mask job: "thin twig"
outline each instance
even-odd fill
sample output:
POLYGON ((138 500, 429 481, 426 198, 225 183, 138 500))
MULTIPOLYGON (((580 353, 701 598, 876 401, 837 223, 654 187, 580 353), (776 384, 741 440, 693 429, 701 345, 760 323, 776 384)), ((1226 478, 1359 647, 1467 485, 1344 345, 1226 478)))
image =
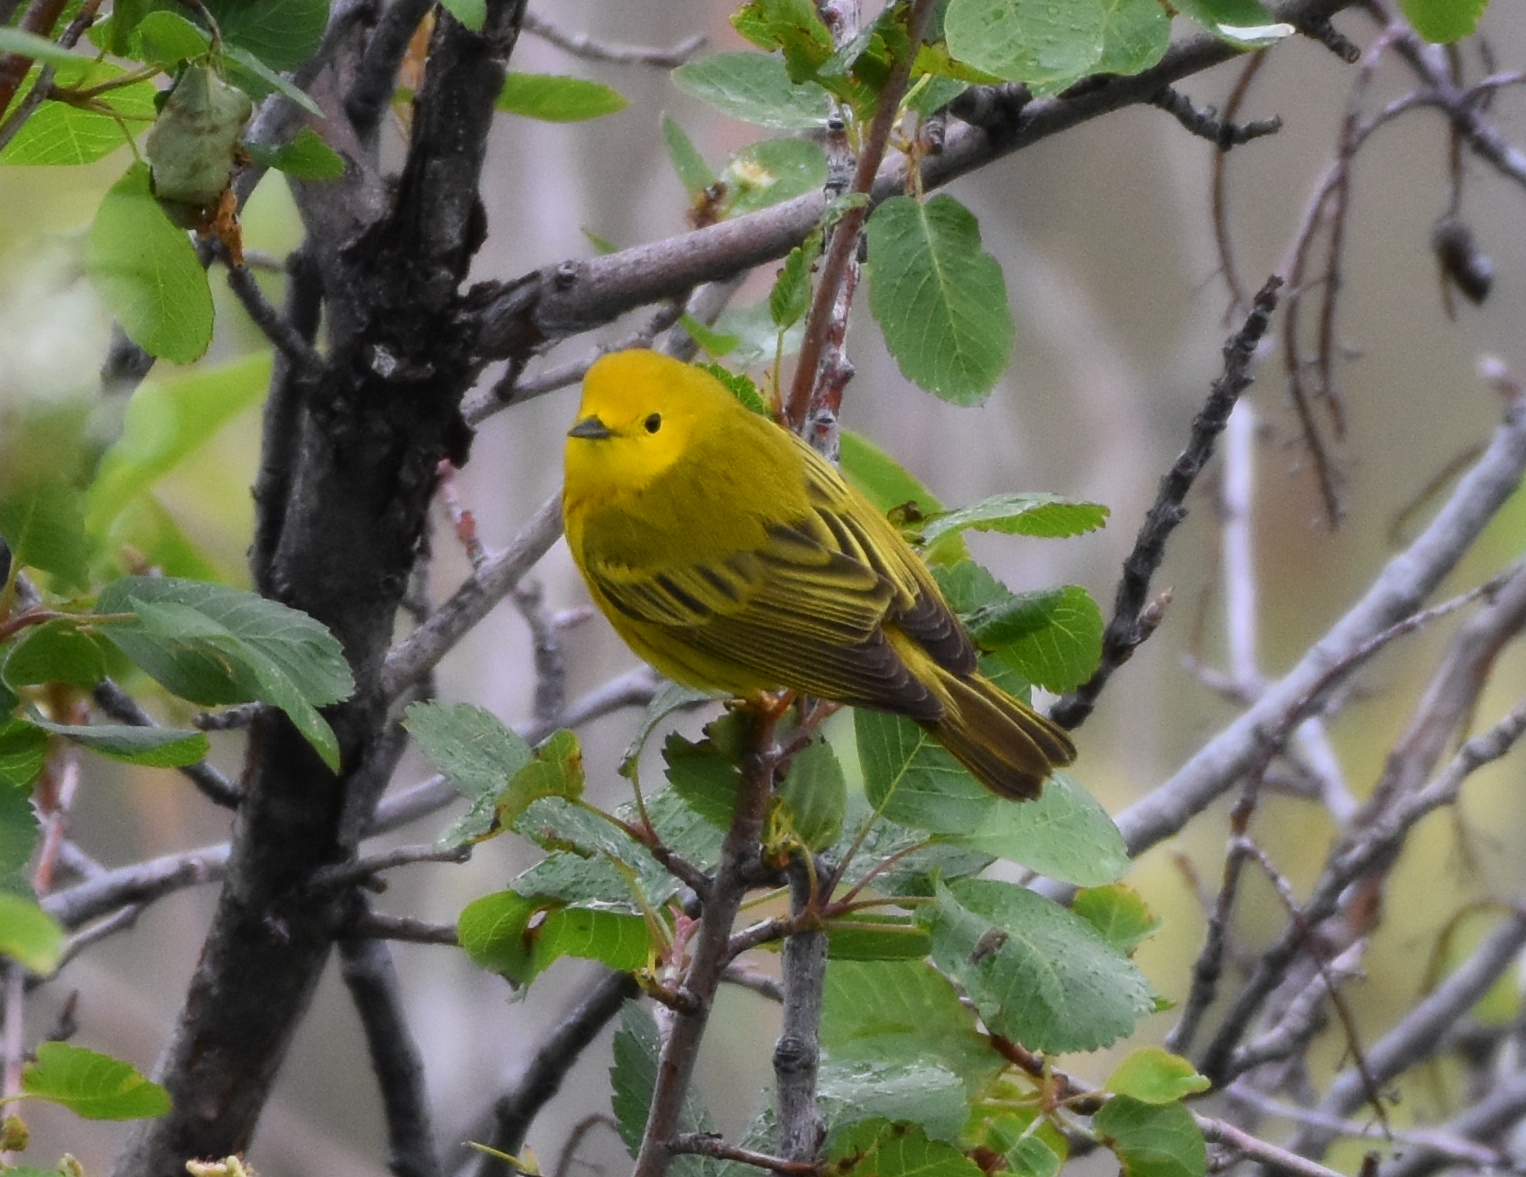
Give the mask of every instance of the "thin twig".
POLYGON ((283 355, 299 369, 300 375, 308 379, 318 379, 325 371, 325 360, 302 335, 265 297, 253 273, 247 266, 229 264, 227 276, 228 284, 251 319, 283 355))
POLYGON ((669 1146, 673 1153, 706 1156, 721 1160, 732 1161, 786 1175, 786 1177, 817 1177, 822 1171, 822 1166, 814 1162, 770 1155, 726 1143, 717 1136, 704 1134, 689 1133, 676 1136, 669 1146))
POLYGON ((1225 1145, 1246 1157, 1270 1166, 1279 1171, 1301 1177, 1346 1177, 1337 1171, 1262 1140, 1225 1121, 1191 1113, 1206 1142, 1225 1145))
POLYGON ((516 586, 528 570, 539 561, 562 534, 561 495, 559 490, 538 509, 524 528, 504 551, 491 558, 418 628, 389 652, 381 676, 382 690, 389 699, 419 680, 516 586))
MULTIPOLYGON (((481 1139, 500 1153, 515 1157, 522 1149, 530 1124, 555 1094, 584 1050, 628 1001, 639 995, 640 989, 629 974, 605 971, 538 1047, 516 1084, 494 1102, 481 1131, 472 1131, 471 1139, 481 1139)), ((510 1169, 498 1158, 479 1152, 457 1169, 457 1177, 510 1177, 510 1169)))
POLYGON ((1269 687, 1255 704, 1196 753, 1173 777, 1140 801, 1121 812, 1116 820, 1133 857, 1174 833, 1231 786, 1261 754, 1266 733, 1283 718, 1309 709, 1309 691, 1325 681, 1326 670, 1398 621, 1413 613, 1451 570, 1518 485, 1526 465, 1526 406, 1513 399, 1482 458, 1459 482, 1452 496, 1418 538, 1384 567, 1361 599, 1347 611, 1283 678, 1269 687))
MULTIPOLYGON (((832 233, 805 325, 803 339, 785 412, 786 421, 796 433, 804 435, 818 379, 820 365, 844 277, 859 247, 859 234, 870 212, 867 201, 849 207, 838 221, 832 233)), ((882 88, 860 153, 850 194, 870 195, 885 155, 911 69, 913 56, 909 51, 898 59, 882 88)), ((912 47, 920 46, 924 29, 933 6, 931 0, 914 0, 908 24, 908 41, 912 47)))
POLYGON ((1213 452, 1213 447, 1241 393, 1252 383, 1252 360, 1276 306, 1280 279, 1273 277, 1263 285, 1243 326, 1223 346, 1224 367, 1192 426, 1189 443, 1160 483, 1160 489, 1124 565, 1111 619, 1104 634, 1102 661, 1090 680, 1058 701, 1051 714, 1060 725, 1071 729, 1084 722, 1113 671, 1126 662, 1146 635, 1140 624, 1147 603, 1151 578, 1163 559, 1167 539, 1187 513, 1183 504, 1186 494, 1213 452))
POLYGON ((344 939, 339 942, 341 973, 360 1018, 381 1097, 388 1138, 388 1167, 396 1177, 439 1177, 441 1170, 430 1114, 423 1059, 405 1013, 403 996, 390 950, 384 941, 373 939, 344 939))
POLYGON ((572 55, 589 60, 641 64, 670 69, 686 63, 705 43, 706 39, 701 33, 691 36, 669 48, 628 45, 595 40, 584 33, 568 33, 538 14, 526 11, 523 20, 523 29, 572 55))
POLYGON ((1189 98, 1172 87, 1166 86, 1157 91, 1148 99, 1149 103, 1169 113, 1189 132, 1214 144, 1221 153, 1227 153, 1231 148, 1277 132, 1282 128, 1282 119, 1277 116, 1240 125, 1233 124, 1228 115, 1221 118, 1212 107, 1196 108, 1189 98))

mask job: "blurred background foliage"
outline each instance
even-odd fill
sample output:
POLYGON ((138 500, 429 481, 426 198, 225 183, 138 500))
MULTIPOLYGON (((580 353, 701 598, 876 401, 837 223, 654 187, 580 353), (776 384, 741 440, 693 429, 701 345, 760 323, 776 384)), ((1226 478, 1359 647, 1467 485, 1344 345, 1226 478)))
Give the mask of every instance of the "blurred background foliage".
MULTIPOLYGON (((1123 554, 1220 363, 1219 348, 1230 329, 1208 202, 1213 149, 1158 110, 1137 106, 1036 145, 955 184, 1004 269, 1019 331, 1015 359, 984 406, 957 409, 909 386, 867 322, 849 338, 857 370, 843 420, 893 454, 952 507, 1011 490, 1046 490, 1110 505, 1106 530, 1067 543, 971 534, 975 555, 1015 589, 1081 583, 1108 609, 1123 554)), ((1498 273, 1490 300, 1445 316, 1428 236, 1447 199, 1447 137, 1441 117, 1421 111, 1375 134, 1355 164, 1340 338, 1350 357, 1338 371, 1349 433, 1337 452, 1347 516, 1338 530, 1325 524, 1274 353, 1248 397, 1258 415, 1255 516, 1262 673, 1281 673, 1367 584, 1410 524, 1405 513, 1452 460, 1488 435, 1500 406, 1473 371, 1483 353, 1526 373, 1526 252, 1521 191, 1470 164, 1463 213, 1498 273)), ((594 250, 589 234, 621 247, 683 232, 688 201, 663 148, 660 115, 667 111, 715 163, 757 135, 681 95, 659 68, 586 62, 526 35, 514 68, 599 78, 630 99, 623 113, 573 126, 500 118, 482 185, 490 232, 473 277, 505 277, 594 250)), ((1156 785, 1237 711, 1183 663, 1223 664, 1215 479, 1199 484, 1157 583, 1176 590, 1167 623, 1115 679, 1079 737, 1077 776, 1114 812, 1156 785)), ((110 321, 79 270, 83 234, 101 196, 129 162, 122 151, 87 168, 0 168, 0 409, 33 399, 68 405, 94 396, 110 321)), ((1518 756, 1479 774, 1458 808, 1427 819, 1389 888, 1387 918, 1350 1000, 1364 1034, 1375 1034, 1429 982, 1458 910, 1485 904, 1456 931, 1454 956, 1526 882, 1526 772, 1518 756)), ((1227 162, 1231 236, 1247 287, 1277 268, 1336 138, 1353 71, 1313 42, 1295 37, 1272 53, 1240 117, 1282 116, 1282 132, 1233 151, 1227 162)), ((524 1002, 453 950, 402 944, 395 947, 447 1149, 560 1006, 586 963, 566 959, 524 1002)), ((249 1159, 268 1177, 319 1170, 332 1177, 383 1172, 383 1132, 356 1018, 332 970, 313 1015, 304 1023, 249 1159)), ((148 908, 135 931, 88 951, 28 1008, 29 1040, 48 1032, 70 990, 79 990, 82 1041, 150 1069, 177 1012, 213 906, 212 889, 182 891, 148 908)), ((111 866, 225 838, 228 819, 174 775, 90 759, 72 830, 84 848, 111 866)), ((489 420, 458 483, 489 548, 502 546, 559 482, 560 441, 578 394, 569 388, 489 420)), ((248 407, 158 486, 159 499, 223 579, 244 586, 260 411, 248 407)), ((1127 877, 1168 924, 1138 955, 1159 993, 1180 1000, 1204 925, 1191 874, 1216 887, 1226 833, 1221 813, 1145 856, 1127 877)), ((1369 789, 1445 639, 1446 625, 1403 641, 1373 662, 1331 734, 1357 796, 1369 789)), ((723 1133, 742 1127, 766 1078, 775 1007, 731 989, 713 1022, 699 1077, 723 1133)), ((479 701, 512 724, 531 713, 530 642, 520 615, 501 607, 440 668, 441 697, 479 701)), ((741 47, 723 0, 567 0, 545 15, 598 39, 660 46, 703 30, 711 50, 741 47)), ((461 867, 412 869, 392 880, 395 907, 441 921, 527 864, 530 848, 501 837, 461 867)), ((1273 796, 1258 814, 1254 833, 1297 886, 1323 862, 1332 832, 1319 807, 1273 796)), ((588 1053, 529 1143, 549 1167, 575 1121, 606 1106, 608 1047, 588 1053)), ((28 1111, 39 1157, 72 1150, 92 1173, 105 1170, 127 1130, 40 1107, 28 1111)), ((281 257, 300 241, 300 225, 281 176, 269 173, 243 214, 245 247, 281 257)), ((568 634, 572 698, 632 660, 601 619, 568 634)), ((1518 493, 1453 581, 1470 585, 1519 554, 1526 536, 1526 497, 1518 493)), ((627 786, 613 771, 635 717, 601 719, 584 734, 593 799, 612 803, 627 786)), ((1283 923, 1280 904, 1259 876, 1245 888, 1235 931, 1253 949, 1283 923)), ((219 281, 214 363, 260 348, 264 343, 219 281)), ((1496 2, 1480 28, 1503 63, 1526 59, 1526 9, 1496 2)), ((554 609, 587 601, 561 544, 536 572, 554 609)), ((1184 85, 1197 103, 1222 106, 1241 66, 1231 62, 1184 85)), ((1504 664, 1481 709, 1493 716, 1526 688, 1526 659, 1504 664)), ((437 592, 446 594, 468 565, 438 520, 437 592)), ((1437 1070, 1430 1091, 1412 1083, 1397 1119, 1459 1096, 1437 1070)), ((628 1162, 612 1134, 585 1145, 584 1158, 618 1171, 628 1162)), ((1506 132, 1520 128, 1521 93, 1505 90, 1493 110, 1506 132)), ((1389 66, 1372 93, 1372 110, 1409 83, 1389 66)), ((236 737, 222 737, 216 760, 229 773, 241 763, 236 737)), ((1345 1046, 1329 1033, 1315 1061, 1334 1068, 1345 1046)), ((762 299, 773 273, 756 274, 736 303, 762 299)), ((1364 41, 1371 23, 1351 13, 1337 22, 1364 41)), ((410 759, 398 779, 418 780, 430 769, 410 759)), ((278 302, 281 276, 259 275, 278 302)), ((1168 1014, 1144 1031, 1164 1035, 1168 1014)))

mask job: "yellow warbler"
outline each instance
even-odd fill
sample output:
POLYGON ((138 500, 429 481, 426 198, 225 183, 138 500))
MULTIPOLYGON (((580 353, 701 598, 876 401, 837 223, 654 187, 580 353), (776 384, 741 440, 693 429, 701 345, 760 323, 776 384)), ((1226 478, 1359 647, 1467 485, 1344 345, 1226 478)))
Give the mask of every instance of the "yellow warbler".
POLYGON ((677 682, 746 698, 784 687, 846 704, 902 714, 920 724, 983 784, 1004 798, 1034 799, 1051 770, 1075 758, 1067 733, 977 673, 975 647, 924 565, 885 517, 798 437, 746 408, 711 374, 648 350, 608 354, 592 366, 585 379, 579 416, 566 441, 564 515, 568 544, 598 606, 634 652, 677 682))

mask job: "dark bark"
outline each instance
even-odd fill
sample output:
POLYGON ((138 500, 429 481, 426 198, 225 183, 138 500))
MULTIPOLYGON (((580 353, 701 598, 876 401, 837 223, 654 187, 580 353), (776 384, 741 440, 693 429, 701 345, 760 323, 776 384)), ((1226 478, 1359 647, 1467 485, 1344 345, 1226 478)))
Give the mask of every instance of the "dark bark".
POLYGON ((305 269, 295 273, 287 313, 299 335, 311 333, 314 273, 327 316, 329 350, 325 369, 316 377, 283 361, 273 390, 259 491, 253 576, 263 592, 326 623, 343 645, 358 685, 352 698, 325 711, 341 748, 341 771, 334 775, 282 714, 266 711, 253 723, 227 878, 205 948, 158 1077, 175 1099, 172 1113, 138 1127, 113 1171, 120 1176, 180 1175, 187 1157, 221 1157, 247 1149, 272 1082, 318 981, 350 899, 346 891, 314 892, 305 885, 318 869, 352 858, 402 744, 388 729, 380 672, 419 543, 440 459, 464 460, 467 432, 459 417, 459 401, 475 374, 456 321, 457 288, 483 235, 477 187, 493 110, 523 5, 493 4, 485 33, 474 35, 443 14, 435 31, 426 79, 417 100, 413 145, 389 209, 375 167, 356 134, 344 143, 343 97, 365 52, 365 29, 353 25, 311 87, 330 115, 328 130, 352 164, 343 181, 295 186, 308 234, 305 269))

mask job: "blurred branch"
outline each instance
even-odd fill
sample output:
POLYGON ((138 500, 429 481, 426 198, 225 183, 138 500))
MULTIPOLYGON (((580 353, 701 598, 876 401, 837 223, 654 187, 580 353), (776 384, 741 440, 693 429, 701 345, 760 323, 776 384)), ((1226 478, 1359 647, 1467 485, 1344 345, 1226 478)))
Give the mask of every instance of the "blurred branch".
POLYGON ((1273 276, 1263 286, 1243 327, 1226 342, 1223 350, 1224 368, 1192 425, 1189 443, 1160 483, 1160 489, 1124 565, 1112 616, 1103 637, 1101 662, 1092 677, 1080 687, 1058 700, 1050 715, 1063 727, 1074 728, 1084 722, 1112 673, 1128 659, 1159 622, 1158 610, 1150 611, 1148 597, 1151 579, 1164 557, 1166 541, 1187 514, 1183 502, 1191 486, 1211 456, 1216 439, 1223 430, 1240 395, 1253 381, 1251 367, 1257 347, 1275 309, 1281 280, 1273 276))
POLYGON ((533 565, 538 562, 562 534, 560 490, 538 509, 524 528, 504 550, 484 563, 429 619, 388 653, 381 674, 380 688, 390 699, 419 680, 502 599, 510 594, 533 565))
POLYGON ((1480 461, 1459 481, 1454 493, 1426 529, 1382 570, 1361 600, 1328 630, 1283 679, 1270 686, 1257 702, 1195 754, 1171 779, 1117 816, 1131 854, 1135 857, 1180 829, 1239 779, 1264 753, 1268 733, 1282 729, 1288 718, 1311 709, 1310 690, 1328 691, 1338 683, 1325 681, 1327 671, 1398 621, 1414 613, 1451 570, 1517 486, 1526 467, 1526 406, 1517 398, 1507 402, 1504 419, 1480 461))
POLYGON ((339 939, 352 938, 386 940, 459 947, 459 940, 455 925, 434 923, 409 917, 395 916, 367 910, 358 915, 347 925, 338 930, 339 939))
POLYGON ((339 943, 342 976, 359 1015, 381 1095, 389 1144, 388 1167, 396 1177, 439 1177, 441 1170, 430 1115, 422 1057, 405 1014, 403 997, 389 947, 378 939, 342 939, 339 943))
POLYGON ((373 137, 396 91, 398 72, 414 35, 423 20, 433 7, 432 0, 390 0, 372 32, 344 99, 344 110, 358 137, 364 141, 373 137))
POLYGON ((667 49, 623 44, 593 40, 585 33, 568 33, 535 12, 526 12, 523 21, 524 30, 571 54, 588 60, 642 64, 665 68, 673 68, 683 64, 706 43, 702 33, 691 36, 667 49))
MULTIPOLYGON (((1296 952, 1307 944, 1308 931, 1334 913, 1346 888, 1369 871, 1392 860, 1415 823, 1436 808, 1454 801, 1463 782, 1479 767, 1504 755, 1526 730, 1526 703, 1522 703, 1489 731, 1467 742, 1440 775, 1414 794, 1404 797, 1358 837, 1338 846, 1307 901, 1299 909, 1295 921, 1262 956, 1251 978, 1233 1000, 1217 1035, 1205 1051, 1198 1070, 1219 1084, 1229 1079, 1233 1047, 1266 996, 1281 979, 1296 952)), ((1404 1024, 1418 1026, 1405 1041, 1419 1042, 1421 1028, 1435 1035, 1470 1008, 1488 985, 1455 1011, 1446 1007, 1442 992, 1457 993, 1448 986, 1465 984, 1476 974, 1461 968, 1417 1007, 1404 1024)), ((1321 1110, 1344 1116, 1366 1097, 1361 1075, 1352 1072, 1337 1081, 1321 1110), (1334 1098, 1338 1087, 1343 1093, 1356 1089, 1355 1102, 1334 1098)), ((1393 1043, 1397 1029, 1370 1051, 1368 1061, 1374 1083, 1379 1086, 1397 1072, 1393 1066, 1401 1060, 1393 1043)), ((1526 913, 1507 926, 1519 925, 1514 951, 1526 944, 1526 913)), ((1410 1056, 1403 1066, 1411 1065, 1418 1056, 1410 1056)))
MULTIPOLYGON (((607 1023, 618 1013, 626 1001, 637 997, 641 991, 631 975, 606 970, 540 1045, 515 1085, 496 1100, 488 1113, 479 1117, 465 1139, 481 1140, 501 1153, 516 1157, 522 1149, 529 1127, 545 1104, 557 1093, 567 1074, 607 1023)), ((457 1177, 508 1177, 515 1172, 496 1156, 474 1152, 456 1170, 457 1177)))
POLYGON ((73 886, 57 891, 41 900, 41 906, 67 929, 77 928, 91 920, 112 913, 125 906, 146 904, 183 887, 222 880, 226 871, 230 846, 224 844, 171 855, 108 871, 73 886))

